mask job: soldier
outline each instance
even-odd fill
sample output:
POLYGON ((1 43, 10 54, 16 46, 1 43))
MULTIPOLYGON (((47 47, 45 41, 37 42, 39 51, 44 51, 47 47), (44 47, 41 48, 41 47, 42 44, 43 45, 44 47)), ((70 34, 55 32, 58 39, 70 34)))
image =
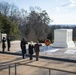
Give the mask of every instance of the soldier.
POLYGON ((6 40, 5 37, 3 37, 2 42, 2 51, 4 52, 6 47, 6 43, 5 45, 6 40))
POLYGON ((7 36, 7 46, 9 52, 10 50, 10 46, 11 48, 10 41, 10 37, 7 36))

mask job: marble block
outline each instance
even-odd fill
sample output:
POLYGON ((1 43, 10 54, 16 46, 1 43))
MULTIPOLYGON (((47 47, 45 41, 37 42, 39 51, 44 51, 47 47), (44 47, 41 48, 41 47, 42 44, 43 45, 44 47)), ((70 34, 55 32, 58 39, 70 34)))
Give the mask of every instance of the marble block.
POLYGON ((7 38, 7 34, 3 33, 2 34, 2 40, 4 36, 6 40, 7 38))
POLYGON ((70 29, 58 29, 54 30, 54 43, 51 45, 54 47, 67 47, 67 48, 71 47, 75 47, 75 45, 72 39, 72 31, 74 30, 70 29))

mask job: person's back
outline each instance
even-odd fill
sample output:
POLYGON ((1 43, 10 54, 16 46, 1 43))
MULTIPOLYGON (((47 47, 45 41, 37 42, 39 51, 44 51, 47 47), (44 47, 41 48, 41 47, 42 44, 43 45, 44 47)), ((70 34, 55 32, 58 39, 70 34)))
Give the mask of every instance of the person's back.
POLYGON ((21 40, 20 46, 21 46, 23 59, 24 59, 24 56, 26 52, 26 45, 27 43, 24 38, 21 40))
POLYGON ((25 47, 26 47, 27 42, 26 42, 24 38, 21 40, 21 49, 25 47))
POLYGON ((29 54, 33 54, 33 45, 29 44, 29 54))
POLYGON ((28 47, 30 58, 31 61, 33 58, 33 56, 32 56, 34 52, 33 50, 34 46, 32 44, 32 42, 31 42, 28 47))
POLYGON ((38 48, 42 45, 38 43, 40 42, 36 41, 38 42, 36 43, 34 48, 36 55, 36 61, 38 61, 39 53, 40 49, 38 48))
POLYGON ((37 44, 39 43, 35 44, 35 52, 39 51, 39 44, 37 44))

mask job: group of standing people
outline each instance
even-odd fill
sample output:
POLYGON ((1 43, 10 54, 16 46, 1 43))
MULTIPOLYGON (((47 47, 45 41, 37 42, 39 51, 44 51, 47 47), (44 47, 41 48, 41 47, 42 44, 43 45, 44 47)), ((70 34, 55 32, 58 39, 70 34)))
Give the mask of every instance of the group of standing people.
MULTIPOLYGON (((35 53, 36 57, 36 61, 38 61, 39 53, 40 49, 38 48, 42 45, 40 44, 39 44, 38 40, 34 46, 32 40, 28 46, 28 53, 31 61, 33 58, 34 51, 35 53)), ((4 52, 6 47, 6 43, 5 43, 7 40, 7 50, 10 51, 11 44, 10 43, 10 38, 8 36, 7 39, 4 37, 3 36, 2 43, 2 51, 4 52)), ((26 53, 26 44, 28 44, 27 40, 26 42, 24 38, 23 37, 20 43, 20 45, 22 52, 22 56, 23 60, 26 53)))
POLYGON ((2 39, 2 51, 4 52, 6 47, 6 43, 5 43, 7 40, 7 50, 10 51, 11 44, 10 43, 10 38, 8 36, 7 39, 4 37, 2 39))
MULTIPOLYGON (((32 40, 28 46, 28 51, 30 59, 31 61, 33 59, 33 55, 35 51, 36 59, 36 61, 38 61, 39 53, 40 49, 38 48, 42 45, 40 44, 39 44, 38 40, 34 46, 32 40)), ((20 44, 22 51, 22 56, 24 60, 24 56, 26 53, 26 44, 28 44, 27 41, 24 40, 24 37, 21 41, 21 44, 20 44)))

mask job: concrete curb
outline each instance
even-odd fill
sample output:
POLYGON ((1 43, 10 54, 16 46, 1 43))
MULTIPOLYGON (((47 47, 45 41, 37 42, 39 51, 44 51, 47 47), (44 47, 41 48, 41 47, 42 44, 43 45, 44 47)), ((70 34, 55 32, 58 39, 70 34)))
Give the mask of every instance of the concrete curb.
MULTIPOLYGON (((65 62, 76 63, 76 60, 72 59, 60 58, 53 57, 43 56, 39 56, 39 58, 47 59, 48 60, 52 60, 61 61, 65 62)), ((6 52, 1 52, 0 50, 0 53, 5 54, 17 55, 22 56, 21 52, 20 54, 18 53, 6 52)), ((30 57, 28 56, 30 55, 26 54, 27 57, 30 57)), ((35 57, 35 55, 32 56, 35 57)))

